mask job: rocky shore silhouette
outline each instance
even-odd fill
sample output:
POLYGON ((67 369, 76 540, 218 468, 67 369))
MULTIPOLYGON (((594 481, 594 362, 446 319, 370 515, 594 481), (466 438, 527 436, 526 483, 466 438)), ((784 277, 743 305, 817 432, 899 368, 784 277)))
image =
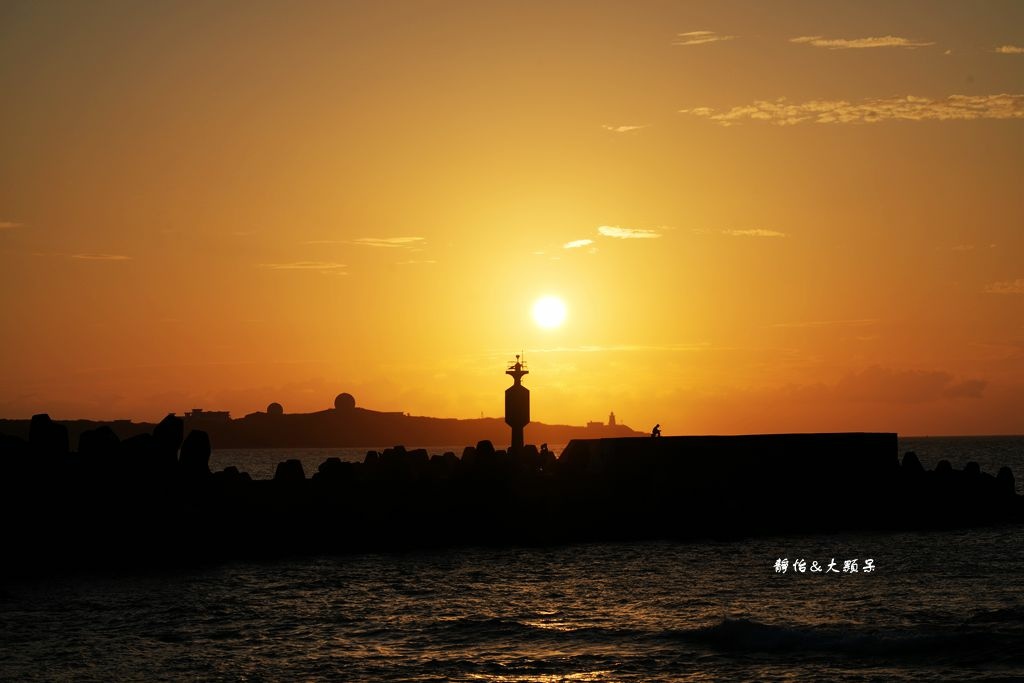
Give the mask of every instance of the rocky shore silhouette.
POLYGON ((362 464, 328 458, 311 474, 295 459, 280 463, 273 480, 255 480, 232 466, 215 473, 209 471, 210 437, 202 430, 185 431, 184 420, 170 414, 151 431, 122 440, 106 425, 80 434, 77 451, 70 448, 67 428, 43 414, 32 417, 29 439, 0 435, 0 498, 7 526, 5 574, 21 575, 118 567, 166 567, 236 558, 266 558, 295 553, 329 553, 488 544, 540 544, 604 540, 736 538, 766 534, 940 528, 1024 521, 1024 496, 1015 495, 1013 473, 1005 466, 993 477, 973 463, 954 471, 947 460, 927 472, 912 452, 899 462, 894 434, 811 434, 726 437, 679 437, 576 440, 561 455, 529 445, 515 452, 497 451, 489 440, 441 455, 398 447, 368 452, 362 464))

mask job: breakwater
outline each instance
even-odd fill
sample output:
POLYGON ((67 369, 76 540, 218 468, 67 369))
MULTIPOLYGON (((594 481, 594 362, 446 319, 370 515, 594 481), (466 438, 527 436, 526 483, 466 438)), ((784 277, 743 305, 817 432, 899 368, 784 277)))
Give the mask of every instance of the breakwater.
POLYGON ((9 523, 7 573, 145 564, 161 566, 236 558, 276 557, 285 554, 466 545, 540 544, 602 540, 737 538, 780 533, 817 533, 850 530, 891 530, 980 525, 1024 521, 1024 497, 1014 495, 1013 473, 1005 467, 994 476, 971 464, 955 471, 946 461, 927 472, 912 453, 899 458, 895 434, 815 434, 574 440, 560 455, 528 446, 513 454, 497 450, 487 441, 439 456, 399 447, 368 453, 360 464, 329 457, 315 472, 306 472, 298 461, 281 462, 273 480, 253 480, 235 468, 209 472, 210 438, 196 429, 185 435, 182 421, 169 415, 153 432, 122 440, 103 428, 82 434, 76 453, 69 450, 66 431, 43 415, 35 417, 29 439, 0 438, 2 512, 9 523))

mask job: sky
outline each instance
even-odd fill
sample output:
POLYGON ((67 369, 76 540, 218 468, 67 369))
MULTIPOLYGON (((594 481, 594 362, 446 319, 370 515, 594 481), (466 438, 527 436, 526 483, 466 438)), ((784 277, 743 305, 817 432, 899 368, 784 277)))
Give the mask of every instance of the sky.
POLYGON ((0 416, 151 420, 197 407, 244 415, 277 400, 289 413, 322 410, 345 390, 364 408, 459 418, 502 415, 506 362, 524 353, 535 422, 579 424, 615 415, 634 428, 674 434, 865 430, 916 435, 1024 432, 1024 2, 375 2, 6 2, 0 5, 0 312, 0 416), (531 318, 531 307, 542 295, 559 297, 568 311, 562 325, 544 329, 531 318))

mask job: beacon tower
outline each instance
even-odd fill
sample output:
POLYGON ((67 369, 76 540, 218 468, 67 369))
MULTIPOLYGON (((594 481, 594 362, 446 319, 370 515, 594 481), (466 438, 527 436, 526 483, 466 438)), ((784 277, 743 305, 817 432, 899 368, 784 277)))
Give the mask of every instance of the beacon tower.
POLYGON ((507 388, 505 394, 505 421, 511 428, 511 452, 520 452, 524 446, 524 427, 530 422, 529 399, 529 390, 522 383, 522 377, 529 373, 525 368, 525 363, 521 361, 520 355, 516 355, 515 363, 510 362, 506 374, 512 376, 514 383, 511 387, 507 388))

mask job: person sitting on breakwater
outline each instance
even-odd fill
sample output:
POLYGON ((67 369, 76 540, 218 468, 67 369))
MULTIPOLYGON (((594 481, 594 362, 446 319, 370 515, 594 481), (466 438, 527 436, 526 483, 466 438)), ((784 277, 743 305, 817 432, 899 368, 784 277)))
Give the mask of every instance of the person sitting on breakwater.
POLYGON ((651 436, 654 437, 660 437, 661 435, 660 423, 656 424, 652 430, 651 436))

